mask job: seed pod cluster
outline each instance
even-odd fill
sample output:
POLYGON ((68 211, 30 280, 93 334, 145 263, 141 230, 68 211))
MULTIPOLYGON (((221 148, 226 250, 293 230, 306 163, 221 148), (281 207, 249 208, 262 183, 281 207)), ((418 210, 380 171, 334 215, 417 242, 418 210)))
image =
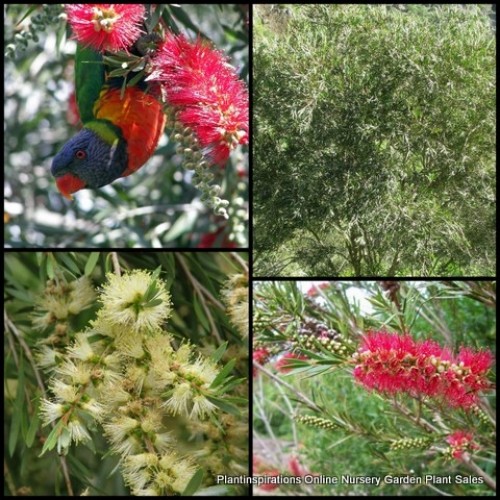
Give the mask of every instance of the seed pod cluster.
POLYGON ((430 438, 403 438, 398 440, 393 441, 390 446, 391 450, 416 449, 420 449, 428 447, 431 442, 430 438))
POLYGON ((337 424, 329 420, 323 418, 311 416, 295 416, 294 418, 297 422, 305 424, 314 427, 331 430, 339 427, 337 424))
POLYGON ((316 320, 310 319, 302 323, 299 328, 291 338, 302 347, 311 350, 319 350, 320 346, 329 351, 341 355, 345 355, 352 350, 346 344, 353 343, 349 339, 345 339, 339 332, 316 320))
POLYGON ((481 423, 486 425, 487 424, 491 425, 491 423, 488 417, 481 408, 477 405, 472 405, 471 410, 481 423))

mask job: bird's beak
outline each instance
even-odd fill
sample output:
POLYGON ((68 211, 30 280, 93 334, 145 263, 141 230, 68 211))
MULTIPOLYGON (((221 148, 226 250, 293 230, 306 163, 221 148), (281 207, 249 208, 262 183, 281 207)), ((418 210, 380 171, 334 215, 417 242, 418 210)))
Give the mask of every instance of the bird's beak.
POLYGON ((72 193, 73 193, 85 187, 85 182, 79 178, 73 175, 68 173, 56 178, 56 183, 59 190, 62 195, 69 200, 73 200, 72 193))

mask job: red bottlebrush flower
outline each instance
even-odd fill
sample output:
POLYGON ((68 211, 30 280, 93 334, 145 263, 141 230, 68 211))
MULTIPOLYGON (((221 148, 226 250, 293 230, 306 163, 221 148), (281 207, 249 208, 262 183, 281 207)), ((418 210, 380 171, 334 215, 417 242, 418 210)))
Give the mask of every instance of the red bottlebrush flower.
MULTIPOLYGON (((260 485, 260 488, 265 491, 271 491, 277 489, 279 486, 279 484, 271 483, 265 483, 260 485)), ((262 471, 261 474, 262 475, 270 477, 276 477, 280 475, 279 471, 275 469, 271 469, 271 470, 262 471)))
POLYGON ((227 58, 199 38, 194 44, 182 36, 168 33, 165 41, 159 48, 153 61, 154 70, 148 79, 161 82, 167 90, 167 102, 178 111, 177 117, 183 125, 193 130, 201 146, 214 163, 222 165, 227 161, 231 150, 239 144, 247 144, 249 133, 249 102, 247 89, 243 81, 239 80, 234 68, 229 65, 227 58))
POLYGON ((207 233, 203 234, 197 247, 198 248, 238 248, 237 244, 228 240, 227 234, 223 234, 225 228, 220 226, 215 232, 211 233, 207 233))
POLYGON ((323 290, 329 287, 330 283, 328 282, 324 282, 326 283, 321 283, 317 285, 313 285, 307 292, 308 297, 315 297, 319 295, 319 293, 318 289, 323 290))
POLYGON ((80 116, 76 100, 76 92, 73 90, 69 97, 68 106, 66 117, 69 124, 73 126, 77 126, 80 121, 80 116))
POLYGON ((450 450, 451 454, 455 459, 459 460, 463 458, 466 452, 471 452, 480 448, 480 447, 477 443, 473 441, 473 435, 471 432, 460 430, 453 433, 446 438, 447 443, 450 444, 450 450))
POLYGON ((416 341, 408 335, 399 335, 381 331, 368 333, 363 339, 361 347, 353 358, 357 364, 354 370, 354 377, 367 388, 389 393, 404 392, 414 396, 422 395, 438 397, 452 406, 469 407, 477 402, 478 392, 491 387, 485 375, 492 365, 493 356, 488 352, 475 352, 467 348, 462 348, 455 360, 449 350, 430 340, 416 341))
POLYGON ((288 462, 288 468, 290 472, 293 476, 298 476, 302 477, 308 474, 310 473, 300 464, 300 463, 297 456, 291 456, 288 462))
POLYGON ((309 358, 305 355, 301 355, 290 352, 286 352, 275 364, 276 370, 282 373, 288 373, 293 367, 289 362, 290 359, 299 359, 304 360, 309 358))
POLYGON ((66 4, 65 7, 69 22, 72 28, 74 35, 78 42, 99 52, 110 51, 127 50, 139 37, 142 31, 139 26, 144 17, 145 11, 143 4, 66 4))
MULTIPOLYGON (((259 348, 255 350, 254 350, 251 358, 261 365, 265 363, 269 357, 270 354, 266 348, 259 348)), ((255 377, 258 373, 255 367, 253 369, 253 377, 255 377)))

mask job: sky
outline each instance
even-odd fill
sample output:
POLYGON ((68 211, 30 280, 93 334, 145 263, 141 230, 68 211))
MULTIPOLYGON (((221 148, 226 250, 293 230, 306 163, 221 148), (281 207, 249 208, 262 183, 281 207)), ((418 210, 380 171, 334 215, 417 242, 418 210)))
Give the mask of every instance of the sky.
MULTIPOLYGON (((373 312, 373 307, 367 299, 369 295, 367 291, 363 289, 353 286, 347 290, 346 295, 349 301, 352 303, 358 302, 360 306, 360 311, 364 313, 368 314, 373 312)), ((321 283, 326 283, 329 281, 297 281, 298 286, 306 293, 312 286, 317 285, 321 283)), ((321 297, 317 299, 321 301, 321 297)))

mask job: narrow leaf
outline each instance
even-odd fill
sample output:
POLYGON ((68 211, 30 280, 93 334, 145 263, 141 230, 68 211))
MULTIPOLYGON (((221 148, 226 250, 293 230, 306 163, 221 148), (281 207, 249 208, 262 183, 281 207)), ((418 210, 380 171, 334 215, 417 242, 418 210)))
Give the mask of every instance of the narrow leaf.
POLYGON ((50 451, 55 447, 64 425, 61 419, 55 426, 50 433, 45 442, 41 452, 39 456, 40 457, 44 455, 46 451, 50 451))
POLYGON ((191 496, 198 490, 202 483, 204 472, 202 469, 199 469, 192 477, 182 494, 182 496, 191 496))
POLYGON ((213 361, 217 363, 222 357, 224 354, 227 348, 228 342, 226 341, 220 346, 218 348, 211 356, 211 358, 213 361))
POLYGON ((91 252, 85 266, 84 273, 86 276, 90 276, 95 268, 96 265, 99 258, 100 254, 99 252, 91 252))
POLYGON ((210 388, 214 388, 220 385, 233 369, 236 363, 236 359, 231 359, 222 369, 217 376, 216 376, 211 385, 210 388))

